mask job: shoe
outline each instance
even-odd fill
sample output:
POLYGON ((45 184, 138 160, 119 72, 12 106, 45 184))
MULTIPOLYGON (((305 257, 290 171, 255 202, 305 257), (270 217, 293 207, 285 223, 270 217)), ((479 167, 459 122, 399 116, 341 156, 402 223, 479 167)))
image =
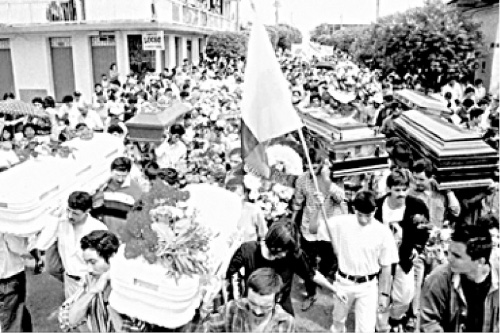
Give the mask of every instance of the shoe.
POLYGON ((310 309, 316 301, 317 299, 315 295, 313 296, 307 296, 303 302, 301 307, 302 311, 306 311, 310 309))
POLYGON ((407 322, 405 326, 405 331, 408 332, 414 332, 416 328, 416 323, 417 319, 414 317, 410 317, 407 322))

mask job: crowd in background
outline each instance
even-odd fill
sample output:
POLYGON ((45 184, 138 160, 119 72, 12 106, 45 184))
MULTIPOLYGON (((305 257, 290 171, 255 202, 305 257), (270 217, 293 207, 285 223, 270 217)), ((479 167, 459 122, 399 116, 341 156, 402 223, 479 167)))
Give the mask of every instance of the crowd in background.
MULTIPOLYGON (((0 115, 0 168, 5 170, 34 156, 38 146, 55 141, 62 142, 96 132, 107 132, 123 138, 130 166, 114 168, 136 183, 140 191, 147 191, 152 180, 160 180, 180 188, 192 183, 209 183, 238 193, 244 203, 244 212, 239 222, 246 244, 233 258, 227 278, 231 282, 235 275, 245 282, 257 267, 243 264, 260 246, 268 251, 266 261, 279 260, 288 256, 286 235, 291 236, 300 255, 288 264, 300 263, 282 274, 284 268, 274 267, 282 276, 284 286, 290 288, 292 275, 297 272, 304 280, 304 312, 315 304, 317 284, 338 293, 332 330, 340 329, 346 320, 338 312, 342 303, 364 298, 350 291, 342 293, 330 283, 340 275, 348 281, 351 273, 344 271, 354 259, 333 248, 328 231, 320 217, 325 208, 325 219, 352 213, 373 214, 377 220, 391 227, 391 242, 398 246, 397 253, 383 256, 392 267, 392 286, 382 293, 388 301, 376 317, 378 331, 414 329, 420 316, 424 332, 432 324, 447 328, 445 314, 436 312, 448 306, 430 298, 434 286, 424 285, 424 277, 431 274, 438 283, 442 280, 431 273, 450 259, 458 268, 457 248, 453 254, 448 249, 449 241, 465 243, 470 262, 481 260, 481 267, 488 263, 485 253, 470 245, 469 238, 478 233, 486 247, 498 248, 498 180, 470 202, 460 202, 452 191, 439 191, 434 177, 435 171, 427 160, 414 158, 409 147, 395 135, 393 121, 408 108, 394 98, 393 91, 408 88, 426 93, 446 103, 448 111, 440 114, 444 120, 466 129, 479 132, 490 146, 498 150, 498 95, 488 95, 482 82, 450 76, 444 79, 441 91, 423 91, 421 74, 398 76, 395 72, 383 78, 379 72, 354 64, 346 53, 336 52, 326 60, 331 68, 319 66, 320 58, 300 59, 285 53, 277 56, 292 93, 292 103, 299 109, 321 108, 334 117, 348 117, 376 128, 386 136, 390 167, 379 179, 379 184, 364 184, 362 190, 376 190, 376 197, 365 194, 349 199, 342 179, 332 179, 328 153, 311 148, 310 153, 321 190, 316 189, 294 135, 287 136, 285 145, 294 148, 303 165, 286 186, 271 179, 260 179, 247 174, 242 162, 240 130, 240 107, 244 74, 244 59, 214 59, 191 65, 186 59, 181 66, 158 73, 120 75, 114 64, 95 86, 92 96, 83 96, 79 91, 57 103, 51 96, 34 98, 31 104, 43 111, 44 116, 30 117, 0 115), (137 143, 128 139, 126 122, 144 109, 167 108, 174 99, 189 107, 189 111, 166 131, 161 143, 137 143), (456 229, 464 221, 471 225, 482 224, 487 236, 472 227, 470 234, 460 234, 456 229), (495 238, 487 240, 490 231, 495 238)), ((469 314, 459 323, 469 332, 488 324, 482 319, 490 310, 488 303, 481 313, 468 308, 469 314)), ((358 329, 370 327, 372 321, 362 317, 367 315, 356 308, 356 324, 358 329)), ((474 287, 466 287, 467 304, 485 304, 484 299, 475 298, 469 292, 474 287)), ((294 315, 289 296, 279 301, 287 312, 294 315)), ((92 248, 92 237, 104 237, 95 234, 81 244, 92 248)), ((355 274, 371 282, 372 274, 355 274)), ((118 234, 116 230, 104 219, 109 230, 118 234)), ((241 287, 240 293, 248 298, 248 291, 241 287)), ((5 94, 4 99, 15 99, 14 94, 5 94)), ((386 243, 388 254, 395 251, 386 243)), ((457 310, 445 308, 452 314, 457 310)), ((286 166, 280 170, 286 174, 286 166)))

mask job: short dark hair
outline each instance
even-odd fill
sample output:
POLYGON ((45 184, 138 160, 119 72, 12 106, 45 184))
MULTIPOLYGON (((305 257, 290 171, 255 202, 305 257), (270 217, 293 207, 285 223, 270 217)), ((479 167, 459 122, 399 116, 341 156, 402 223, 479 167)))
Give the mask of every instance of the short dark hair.
POLYGON ((412 168, 412 172, 418 174, 424 172, 427 177, 430 178, 432 177, 434 173, 434 169, 432 163, 431 165, 430 161, 424 159, 420 159, 415 162, 412 168))
POLYGON ((73 96, 69 95, 67 95, 63 97, 62 102, 63 103, 70 103, 74 101, 73 96))
POLYGON ((365 214, 369 214, 375 211, 377 206, 376 203, 376 195, 371 191, 366 191, 365 190, 357 192, 353 201, 353 205, 356 211, 358 211, 361 213, 365 214))
POLYGON ((295 252, 297 250, 296 233, 294 228, 291 222, 287 221, 279 221, 272 224, 269 229, 265 237, 265 243, 268 249, 281 249, 287 251, 295 252))
POLYGON ((185 134, 185 130, 183 126, 179 124, 175 124, 170 127, 170 134, 174 135, 175 134, 179 134, 177 135, 181 136, 185 134))
POLYGON ((387 179, 387 187, 390 188, 397 186, 403 186, 408 187, 410 184, 410 178, 405 169, 393 169, 387 179))
POLYGON ((152 161, 151 160, 144 168, 144 175, 145 175, 147 179, 151 181, 156 179, 158 177, 159 169, 160 169, 158 164, 156 162, 152 161))
POLYGON ((76 191, 72 193, 71 193, 68 199, 68 207, 75 210, 87 211, 91 209, 93 204, 92 197, 89 193, 81 191, 76 191))
POLYGON ((483 80, 481 79, 476 79, 474 82, 475 85, 478 85, 483 83, 483 80))
POLYGON ((474 105, 474 101, 473 100, 468 98, 469 99, 465 99, 462 103, 463 106, 467 108, 469 108, 473 106, 474 105))
POLYGON ((85 128, 89 128, 87 124, 85 123, 78 123, 75 127, 75 128, 77 131, 81 129, 87 127, 85 128))
POLYGON ((99 256, 103 258, 109 264, 109 259, 117 252, 120 245, 119 239, 115 234, 110 232, 106 230, 95 230, 84 236, 80 241, 80 245, 82 250, 91 249, 95 250, 99 256))
POLYGON ((108 127, 107 133, 112 134, 114 133, 123 134, 124 132, 123 128, 117 124, 113 124, 108 127))
POLYGON ((469 116, 471 120, 477 118, 479 118, 484 112, 484 110, 480 108, 474 108, 470 111, 469 116))
POLYGON ((46 108, 55 108, 55 101, 53 97, 51 96, 46 96, 44 100, 44 104, 46 108))
POLYGON ((38 103, 42 103, 40 104, 44 105, 44 102, 42 98, 40 97, 34 97, 32 100, 32 104, 38 103))
POLYGON ((471 87, 467 87, 464 92, 464 94, 473 93, 475 93, 475 88, 471 87))
POLYGON ((130 172, 131 170, 132 164, 130 159, 126 157, 119 157, 112 161, 111 168, 112 172, 114 170, 124 172, 130 172))
POLYGON ((477 225, 459 225, 452 234, 451 239, 452 241, 462 243, 466 245, 466 252, 474 261, 484 257, 486 263, 488 264, 492 249, 492 241, 491 236, 488 229, 477 225))
POLYGON ((247 282, 248 288, 260 295, 265 295, 278 294, 281 290, 283 286, 283 282, 281 276, 272 268, 267 267, 263 267, 258 269, 251 273, 249 277, 247 282))

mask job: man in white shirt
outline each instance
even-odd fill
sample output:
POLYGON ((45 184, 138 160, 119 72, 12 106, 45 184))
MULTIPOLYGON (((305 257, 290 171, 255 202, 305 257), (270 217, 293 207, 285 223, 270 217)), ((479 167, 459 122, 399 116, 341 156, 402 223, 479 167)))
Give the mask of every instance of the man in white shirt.
POLYGON ((90 106, 84 103, 77 104, 78 114, 69 115, 70 125, 74 129, 79 123, 85 123, 88 127, 94 131, 103 131, 104 127, 103 122, 101 118, 96 111, 90 109, 90 106))
POLYGON ((154 150, 157 158, 157 162, 160 168, 172 168, 176 169, 179 163, 183 161, 186 157, 187 153, 187 148, 185 144, 180 139, 185 133, 184 126, 177 124, 175 124, 170 127, 170 138, 166 138, 162 144, 154 150))
POLYGON ((57 249, 61 259, 63 267, 65 271, 64 278, 64 288, 66 298, 70 297, 83 283, 83 278, 87 273, 87 266, 83 258, 80 242, 82 237, 95 230, 107 230, 106 225, 89 215, 93 201, 91 195, 85 192, 75 191, 69 197, 66 218, 60 219, 55 226, 46 227, 38 238, 36 248, 42 250, 46 250, 57 241, 57 249))
POLYGON ((25 304, 26 296, 26 280, 25 267, 23 257, 29 255, 28 250, 28 239, 10 234, 0 233, 0 332, 31 332, 32 328, 31 317, 25 304))
POLYGON ((347 302, 343 303, 334 297, 333 322, 331 328, 331 332, 345 332, 345 323, 350 309, 355 302, 355 332, 375 332, 375 328, 377 316, 377 310, 381 312, 387 309, 389 302, 391 266, 398 262, 398 253, 389 228, 373 218, 376 209, 375 194, 370 191, 361 191, 356 194, 354 201, 355 214, 336 216, 328 220, 328 227, 333 238, 332 242, 338 257, 338 270, 334 286, 340 291, 347 295, 347 302))

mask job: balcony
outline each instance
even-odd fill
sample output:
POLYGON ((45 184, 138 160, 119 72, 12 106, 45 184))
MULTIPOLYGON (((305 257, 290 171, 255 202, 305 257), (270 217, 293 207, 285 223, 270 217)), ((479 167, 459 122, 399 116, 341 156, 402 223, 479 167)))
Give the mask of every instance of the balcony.
POLYGON ((23 26, 72 23, 86 23, 87 25, 103 23, 110 24, 121 22, 156 22, 160 24, 168 24, 179 25, 179 28, 185 27, 221 31, 230 31, 235 30, 235 22, 223 16, 210 12, 203 8, 198 8, 176 0, 70 0, 62 1, 40 0, 0 0, 0 24, 16 26, 23 26))

